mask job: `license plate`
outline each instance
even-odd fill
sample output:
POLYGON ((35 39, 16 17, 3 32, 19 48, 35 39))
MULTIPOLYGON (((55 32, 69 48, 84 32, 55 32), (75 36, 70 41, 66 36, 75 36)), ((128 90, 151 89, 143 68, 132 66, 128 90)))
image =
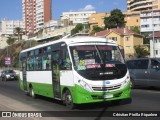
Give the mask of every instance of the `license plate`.
POLYGON ((113 96, 113 94, 108 94, 103 96, 105 97, 103 98, 112 98, 113 96))

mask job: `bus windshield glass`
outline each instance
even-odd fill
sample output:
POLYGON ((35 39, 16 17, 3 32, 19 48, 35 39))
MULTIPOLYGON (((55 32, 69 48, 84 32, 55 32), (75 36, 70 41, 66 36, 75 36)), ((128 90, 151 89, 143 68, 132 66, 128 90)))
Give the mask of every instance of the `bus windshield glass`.
POLYGON ((74 68, 79 74, 87 79, 92 80, 105 80, 118 79, 124 77, 127 71, 126 64, 125 66, 124 60, 121 54, 120 50, 117 46, 105 45, 81 45, 77 46, 70 46, 70 49, 74 68))

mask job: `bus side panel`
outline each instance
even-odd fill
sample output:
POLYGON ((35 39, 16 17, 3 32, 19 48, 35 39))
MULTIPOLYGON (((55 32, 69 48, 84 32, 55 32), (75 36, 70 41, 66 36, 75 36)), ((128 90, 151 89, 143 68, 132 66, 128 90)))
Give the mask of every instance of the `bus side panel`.
POLYGON ((74 86, 75 86, 74 82, 73 71, 71 70, 66 70, 68 71, 63 70, 61 71, 60 72, 60 79, 61 93, 62 96, 64 88, 70 89, 69 90, 71 93, 73 97, 73 102, 74 100, 74 86))
POLYGON ((53 92, 52 77, 52 72, 50 71, 27 71, 27 75, 28 89, 30 84, 31 84, 36 95, 37 94, 44 96, 53 98, 53 92))
POLYGON ((71 71, 67 71, 63 70, 64 71, 60 71, 60 85, 65 86, 74 86, 74 82, 73 71, 69 70, 71 71))

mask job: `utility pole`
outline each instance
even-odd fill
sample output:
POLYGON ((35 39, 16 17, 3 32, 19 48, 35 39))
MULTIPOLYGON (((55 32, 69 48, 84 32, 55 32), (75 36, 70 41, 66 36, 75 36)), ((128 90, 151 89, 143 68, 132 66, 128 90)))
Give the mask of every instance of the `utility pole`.
POLYGON ((153 12, 154 14, 153 5, 153 1, 155 0, 152 0, 152 35, 153 47, 153 57, 155 57, 155 49, 154 42, 155 44, 154 37, 154 19, 153 12))

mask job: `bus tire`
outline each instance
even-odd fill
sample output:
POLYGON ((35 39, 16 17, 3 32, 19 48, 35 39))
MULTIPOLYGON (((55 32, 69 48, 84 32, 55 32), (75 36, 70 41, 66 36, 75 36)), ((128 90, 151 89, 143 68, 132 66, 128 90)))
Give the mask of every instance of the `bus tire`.
POLYGON ((33 98, 36 98, 36 96, 32 87, 30 87, 29 95, 33 98))
POLYGON ((66 90, 66 92, 64 94, 65 99, 64 100, 66 107, 70 108, 68 109, 73 109, 74 107, 73 99, 71 94, 69 90, 66 90))
POLYGON ((135 83, 133 79, 131 77, 130 80, 130 86, 133 90, 135 87, 135 83))

